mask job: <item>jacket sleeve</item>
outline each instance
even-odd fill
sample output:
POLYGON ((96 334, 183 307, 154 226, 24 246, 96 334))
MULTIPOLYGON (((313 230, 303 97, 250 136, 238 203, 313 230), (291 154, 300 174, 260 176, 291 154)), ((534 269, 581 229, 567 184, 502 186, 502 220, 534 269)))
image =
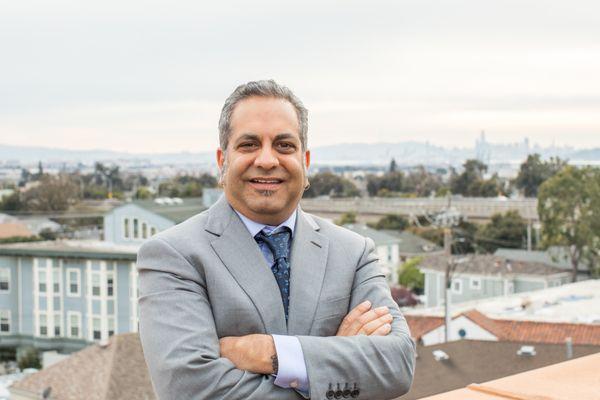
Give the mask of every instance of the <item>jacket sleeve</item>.
POLYGON ((179 399, 202 399, 295 400, 303 398, 296 392, 273 385, 274 377, 252 373, 238 369, 228 359, 220 357, 219 344, 205 282, 202 272, 197 269, 166 241, 160 238, 153 238, 144 244, 138 252, 139 289, 140 337, 144 354, 156 395, 160 400, 179 399))
POLYGON ((350 304, 350 310, 365 300, 371 300, 373 307, 388 306, 393 319, 391 332, 385 336, 318 337, 310 336, 298 336, 302 346, 309 378, 311 397, 317 399, 329 398, 327 391, 348 390, 356 390, 356 398, 374 400, 393 399, 408 392, 413 378, 415 362, 415 344, 411 338, 408 326, 397 305, 391 297, 390 290, 378 265, 373 241, 365 238, 365 248, 356 268, 350 304))

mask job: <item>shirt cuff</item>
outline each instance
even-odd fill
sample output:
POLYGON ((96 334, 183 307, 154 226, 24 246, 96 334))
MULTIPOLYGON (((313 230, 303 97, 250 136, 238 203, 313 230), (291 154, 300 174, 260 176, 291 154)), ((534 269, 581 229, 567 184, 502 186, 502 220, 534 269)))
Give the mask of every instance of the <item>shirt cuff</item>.
POLYGON ((296 336, 276 335, 272 335, 278 359, 278 372, 274 384, 283 388, 291 388, 296 390, 305 394, 309 394, 309 383, 302 348, 299 340, 296 336))

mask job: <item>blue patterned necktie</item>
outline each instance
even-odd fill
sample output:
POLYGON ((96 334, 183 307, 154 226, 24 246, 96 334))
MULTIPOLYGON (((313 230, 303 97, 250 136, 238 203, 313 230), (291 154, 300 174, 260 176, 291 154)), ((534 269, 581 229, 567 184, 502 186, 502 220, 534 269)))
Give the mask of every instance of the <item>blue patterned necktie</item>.
POLYGON ((282 230, 268 235, 261 231, 254 237, 258 243, 263 242, 270 250, 273 256, 274 262, 271 268, 279 288, 283 303, 286 321, 288 320, 290 276, 289 251, 289 244, 291 233, 287 227, 282 230))

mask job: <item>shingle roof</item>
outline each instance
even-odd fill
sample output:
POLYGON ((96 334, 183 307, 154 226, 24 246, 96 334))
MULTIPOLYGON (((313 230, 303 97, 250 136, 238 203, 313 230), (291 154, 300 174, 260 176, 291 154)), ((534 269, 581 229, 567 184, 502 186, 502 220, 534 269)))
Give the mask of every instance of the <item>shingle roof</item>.
POLYGON ((40 393, 47 387, 52 387, 52 398, 64 400, 151 400, 156 399, 144 359, 138 334, 133 333, 115 335, 111 338, 107 347, 92 345, 49 367, 27 377, 13 385, 11 389, 33 393, 40 393))
MULTIPOLYGON (((581 324, 516 320, 500 319, 493 319, 488 317, 476 310, 471 310, 459 315, 466 317, 495 336, 501 341, 509 341, 554 344, 564 344, 567 337, 571 337, 573 344, 600 346, 600 324, 581 324)), ((417 340, 427 333, 439 327, 444 325, 444 317, 405 315, 410 328, 412 337, 417 340)))
MULTIPOLYGON (((545 251, 531 251, 520 249, 512 249, 500 248, 496 250, 495 255, 507 258, 507 259, 534 262, 538 262, 554 266, 559 268, 571 270, 572 266, 567 251, 561 247, 552 247, 545 251)), ((579 270, 584 271, 589 269, 583 260, 578 266, 579 270)))
MULTIPOLYGON (((532 357, 525 357, 517 355, 519 348, 526 343, 462 340, 430 346, 417 346, 418 357, 416 361, 415 374, 411 390, 398 400, 415 400, 423 397, 464 387, 473 383, 480 383, 555 364, 566 360, 566 352, 564 344, 535 344, 536 355, 532 357), (432 352, 439 349, 449 355, 449 360, 436 361, 432 352)), ((573 350, 574 358, 585 356, 600 352, 600 346, 580 346, 574 345, 573 350)), ((455 397, 462 400, 480 399, 474 391, 455 397)), ((532 399, 535 397, 518 397, 490 396, 489 399, 532 399)), ((575 397, 579 399, 589 399, 590 397, 575 397)), ((513 389, 509 386, 504 387, 508 390, 513 389)), ((597 375, 597 368, 593 373, 597 375)))
POLYGON ((441 247, 432 242, 410 232, 406 231, 382 230, 382 232, 399 239, 399 254, 417 254, 437 252, 443 250, 441 247))
POLYGON ((362 224, 347 224, 343 226, 352 231, 361 235, 369 238, 373 240, 376 246, 391 244, 397 244, 400 242, 398 238, 391 235, 383 231, 376 230, 362 224))
POLYGON ((202 197, 196 197, 192 198, 181 198, 182 202, 179 204, 159 204, 154 201, 156 200, 139 200, 131 203, 148 210, 172 221, 177 224, 205 210, 202 197))
MULTIPOLYGON (((460 261, 456 266, 455 273, 466 273, 486 275, 514 275, 521 274, 546 276, 561 273, 565 273, 565 270, 546 264, 538 262, 530 262, 514 260, 510 260, 504 257, 493 255, 470 254, 462 257, 455 256, 455 260, 460 261)), ((425 258, 419 267, 426 269, 431 269, 439 271, 445 271, 448 261, 448 257, 444 255, 432 255, 425 258)))

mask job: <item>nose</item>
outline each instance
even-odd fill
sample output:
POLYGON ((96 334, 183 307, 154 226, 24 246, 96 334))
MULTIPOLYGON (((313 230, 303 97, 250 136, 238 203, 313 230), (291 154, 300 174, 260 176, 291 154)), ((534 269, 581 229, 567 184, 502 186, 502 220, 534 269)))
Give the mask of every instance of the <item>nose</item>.
POLYGON ((269 170, 278 166, 279 165, 279 161, 275 152, 270 146, 263 146, 257 156, 254 162, 254 165, 265 170, 269 170))

